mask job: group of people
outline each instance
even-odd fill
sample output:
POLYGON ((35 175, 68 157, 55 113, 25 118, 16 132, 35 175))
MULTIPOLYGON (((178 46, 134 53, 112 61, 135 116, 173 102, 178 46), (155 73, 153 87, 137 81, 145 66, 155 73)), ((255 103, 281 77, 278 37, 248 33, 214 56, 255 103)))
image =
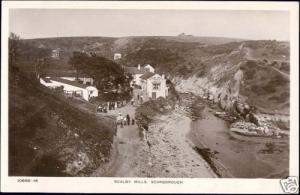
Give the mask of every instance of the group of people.
MULTIPOLYGON (((106 113, 109 111, 107 110, 115 110, 118 108, 125 106, 127 103, 127 101, 125 99, 124 101, 108 102, 100 104, 97 107, 97 112, 101 112, 106 113)), ((122 113, 118 113, 117 120, 117 125, 121 127, 122 128, 127 125, 135 125, 135 119, 130 117, 129 114, 127 114, 123 116, 122 113)), ((137 100, 141 103, 143 103, 143 96, 141 95, 137 95, 137 100)), ((135 101, 133 97, 130 102, 131 102, 131 105, 135 105, 135 101)))
POLYGON ((123 114, 121 113, 119 113, 117 117, 117 125, 120 125, 121 128, 123 128, 123 126, 127 125, 131 125, 129 124, 134 125, 135 123, 135 122, 134 118, 131 119, 128 113, 126 116, 121 115, 123 114))
MULTIPOLYGON (((137 98, 138 103, 142 104, 143 102, 143 96, 138 94, 137 94, 136 98, 137 98)), ((135 100, 133 97, 131 100, 131 105, 135 106, 135 100)))
POLYGON ((108 110, 116 110, 118 108, 125 106, 127 103, 125 99, 124 101, 108 102, 103 104, 99 104, 97 107, 97 112, 102 112, 107 113, 108 110))
POLYGON ((104 106, 100 104, 97 106, 97 112, 102 112, 107 113, 107 107, 104 106))

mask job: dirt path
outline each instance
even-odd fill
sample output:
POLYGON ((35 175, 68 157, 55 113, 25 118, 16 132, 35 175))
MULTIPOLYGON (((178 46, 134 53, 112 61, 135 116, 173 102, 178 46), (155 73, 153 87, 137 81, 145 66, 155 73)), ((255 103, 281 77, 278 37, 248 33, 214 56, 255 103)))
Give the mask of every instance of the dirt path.
POLYGON ((184 178, 182 177, 191 178, 207 178, 216 177, 216 176, 205 161, 192 149, 192 145, 187 138, 186 135, 190 128, 191 120, 187 117, 175 113, 164 116, 160 116, 156 123, 149 127, 149 131, 146 133, 145 140, 139 150, 138 168, 139 172, 139 176, 146 177, 173 177, 184 178))
MULTIPOLYGON (((99 168, 92 176, 117 177, 133 177, 137 176, 136 171, 137 159, 137 154, 138 148, 141 143, 141 140, 139 136, 139 131, 137 125, 127 125, 122 128, 118 126, 117 134, 115 138, 114 137, 114 142, 110 162, 103 167, 99 168)), ((109 115, 113 115, 117 118, 118 113, 122 113, 123 116, 129 114, 131 118, 134 117, 135 107, 129 104, 123 107, 116 110, 112 110, 108 112, 109 115)))
MULTIPOLYGON (((256 60, 253 56, 252 52, 250 48, 244 47, 244 48, 246 51, 246 59, 251 60, 256 60)), ((267 66, 271 68, 283 76, 284 78, 289 79, 290 77, 290 75, 282 71, 277 68, 271 66, 267 66)), ((262 67, 266 67, 258 64, 257 64, 258 65, 262 67)))
MULTIPOLYGON (((185 177, 190 178, 207 178, 216 177, 216 176, 201 156, 194 151, 191 144, 186 136, 190 129, 191 120, 185 116, 174 113, 166 116, 159 116, 157 121, 150 127, 147 133, 141 134, 136 124, 122 127, 118 126, 117 134, 114 141, 111 157, 109 162, 105 165, 96 170, 92 176, 111 177, 177 177, 181 178, 185 177)), ((116 116, 121 112, 123 116, 129 114, 131 118, 134 117, 136 107, 128 103, 125 107, 110 111, 106 114, 116 116)))
MULTIPOLYGON (((189 130, 191 120, 187 117, 175 113, 165 116, 160 116, 156 123, 149 127, 148 133, 144 134, 145 137, 139 135, 139 128, 135 125, 125 126, 122 128, 118 126, 118 132, 114 140, 113 151, 110 162, 98 169, 92 176, 111 177, 153 177, 206 178, 216 177, 216 176, 205 161, 193 150, 191 144, 186 137, 186 135, 189 130)), ((132 116, 134 115, 135 107, 127 104, 124 108, 112 111, 116 116, 120 111, 124 116, 125 112, 132 116)))
POLYGON ((290 77, 290 75, 274 67, 271 67, 271 68, 279 73, 287 79, 291 78, 290 77))

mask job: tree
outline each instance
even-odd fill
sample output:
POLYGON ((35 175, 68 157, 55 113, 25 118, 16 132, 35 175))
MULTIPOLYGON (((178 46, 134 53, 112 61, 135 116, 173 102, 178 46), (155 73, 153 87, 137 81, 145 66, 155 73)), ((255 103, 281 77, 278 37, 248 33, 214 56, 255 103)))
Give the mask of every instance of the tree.
POLYGON ((41 70, 44 65, 48 63, 48 59, 50 55, 50 49, 44 48, 39 48, 23 40, 17 35, 14 33, 10 33, 9 40, 9 65, 10 71, 15 71, 20 69, 21 66, 25 71, 32 72, 34 72, 36 77, 39 77, 40 75, 41 70))
POLYGON ((90 56, 85 53, 79 52, 74 52, 72 57, 70 58, 69 63, 75 68, 77 72, 77 77, 80 73, 80 75, 86 76, 94 78, 96 86, 99 90, 110 90, 117 89, 121 85, 123 91, 129 84, 130 80, 124 73, 124 71, 120 65, 115 62, 105 58, 94 55, 90 56))
POLYGON ((11 68, 14 68, 16 65, 16 63, 18 55, 20 44, 20 37, 17 35, 13 33, 10 33, 9 40, 9 64, 11 68))
POLYGON ((76 69, 77 73, 77 79, 80 73, 81 74, 82 74, 85 68, 87 62, 85 61, 88 59, 88 55, 82 52, 79 52, 75 51, 74 53, 73 51, 73 56, 70 58, 69 63, 71 65, 76 69))

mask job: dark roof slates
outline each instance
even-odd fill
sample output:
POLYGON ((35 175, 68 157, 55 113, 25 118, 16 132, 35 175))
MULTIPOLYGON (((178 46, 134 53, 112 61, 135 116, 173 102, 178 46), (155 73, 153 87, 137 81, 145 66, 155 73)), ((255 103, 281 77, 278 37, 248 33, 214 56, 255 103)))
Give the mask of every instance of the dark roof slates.
POLYGON ((140 77, 140 78, 146 80, 156 74, 151 72, 147 72, 140 77))
POLYGON ((89 86, 87 85, 86 85, 79 83, 75 81, 72 81, 64 79, 57 77, 52 77, 49 79, 55 81, 70 85, 78 87, 84 89, 87 87, 89 86))
POLYGON ((140 70, 136 67, 125 67, 125 72, 133 74, 143 74, 147 72, 149 71, 143 68, 140 69, 140 70))

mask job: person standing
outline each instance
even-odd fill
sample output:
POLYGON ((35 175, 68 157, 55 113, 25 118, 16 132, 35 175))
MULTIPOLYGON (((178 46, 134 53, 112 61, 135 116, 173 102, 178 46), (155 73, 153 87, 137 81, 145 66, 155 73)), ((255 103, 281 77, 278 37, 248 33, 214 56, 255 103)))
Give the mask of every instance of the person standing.
POLYGON ((127 123, 127 118, 125 117, 123 118, 124 124, 125 126, 127 123))
POLYGON ((121 128, 123 128, 123 118, 121 113, 119 113, 119 116, 117 118, 117 123, 120 124, 121 128))
POLYGON ((135 123, 135 121, 133 117, 132 119, 132 125, 136 124, 135 123))
POLYGON ((100 112, 101 110, 101 105, 99 104, 97 108, 97 112, 100 112))
POLYGON ((115 111, 118 107, 118 102, 115 102, 114 105, 114 106, 115 111))
POLYGON ((138 93, 137 98, 139 101, 140 96, 138 93))
POLYGON ((130 117, 128 113, 126 116, 127 120, 127 124, 130 125, 130 117))

